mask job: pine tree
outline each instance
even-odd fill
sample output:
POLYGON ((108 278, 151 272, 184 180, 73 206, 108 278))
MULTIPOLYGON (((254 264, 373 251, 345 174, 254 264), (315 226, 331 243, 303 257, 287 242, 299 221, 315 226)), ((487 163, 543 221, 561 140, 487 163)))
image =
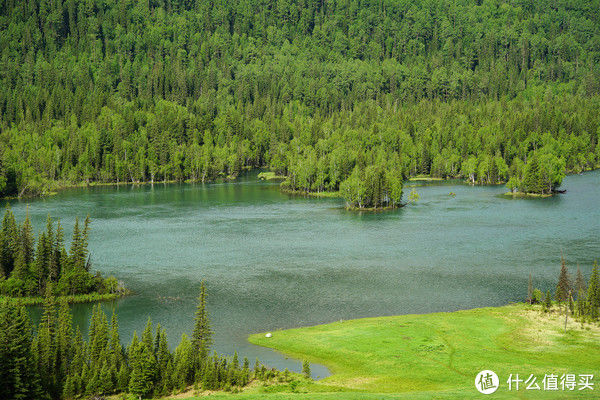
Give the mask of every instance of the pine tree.
POLYGON ((56 303, 55 299, 52 295, 49 287, 44 300, 43 313, 38 329, 37 342, 37 352, 36 357, 38 361, 38 372, 41 379, 42 389, 54 398, 60 393, 59 382, 57 379, 57 373, 59 368, 58 357, 58 350, 56 340, 57 326, 56 303))
POLYGON ((73 340, 72 317, 69 306, 66 300, 62 299, 60 303, 58 313, 57 340, 57 357, 59 364, 59 381, 63 381, 64 377, 68 375, 70 367, 70 362, 74 356, 73 351, 73 340))
POLYGON ((153 358, 154 356, 154 340, 153 335, 152 322, 150 317, 148 317, 146 325, 144 331, 142 332, 141 341, 145 344, 148 349, 152 350, 153 358))
POLYGON ((577 314, 580 318, 585 316, 586 312, 586 301, 585 292, 581 289, 579 289, 577 296, 577 314))
POLYGON ((306 379, 311 379, 311 374, 310 363, 306 360, 303 361, 302 369, 302 373, 306 379))
POLYGON ((254 379, 258 379, 259 375, 260 368, 260 364, 258 358, 256 358, 255 363, 253 369, 253 371, 254 379))
POLYGON ((117 386, 116 388, 117 392, 123 392, 127 390, 128 390, 128 386, 130 379, 129 372, 124 362, 120 367, 117 376, 117 386))
POLYGON ((35 367, 32 352, 32 342, 30 321, 28 313, 24 307, 17 307, 7 302, 0 301, 0 387, 4 398, 20 400, 42 398, 43 396, 39 382, 39 376, 35 367))
POLYGON ((113 376, 111 376, 111 370, 107 362, 105 361, 102 366, 102 367, 98 376, 98 392, 101 394, 109 394, 114 392, 115 383, 113 380, 113 376))
POLYGON ((118 323, 117 319, 116 314, 113 309, 110 327, 110 335, 108 345, 109 350, 110 366, 116 370, 120 371, 123 361, 123 351, 122 347, 120 343, 120 339, 118 331, 118 323))
POLYGON ((600 280, 597 261, 595 261, 593 266, 591 275, 590 277, 587 295, 587 300, 590 318, 594 320, 598 319, 600 311, 600 280))
POLYGON ((100 304, 93 307, 89 331, 89 354, 91 365, 94 370, 99 370, 105 360, 108 356, 107 348, 108 342, 108 324, 106 315, 102 310, 100 304))
POLYGON ((131 360, 132 368, 130 376, 129 389, 131 393, 144 398, 150 396, 154 388, 155 367, 156 368, 152 350, 148 348, 144 342, 139 342, 133 350, 133 356, 131 360))
POLYGON ((561 268, 556 289, 555 297, 559 305, 564 301, 568 301, 569 293, 571 289, 570 277, 569 279, 568 271, 564 257, 561 257, 561 268))
POLYGON ((74 379, 70 374, 66 379, 64 384, 63 391, 63 397, 68 400, 70 400, 74 398, 76 394, 76 391, 74 383, 74 379))
POLYGON ((195 316, 195 323, 192 335, 192 345, 195 352, 199 355, 199 359, 201 360, 207 357, 212 341, 212 332, 209 321, 208 314, 206 307, 206 290, 204 281, 201 281, 200 294, 198 300, 198 304, 195 316))
POLYGON ((250 377, 249 379, 250 372, 249 365, 249 361, 247 357, 244 357, 242 372, 241 377, 241 383, 240 381, 241 386, 245 386, 248 384, 250 377))
MULTIPOLYGON (((83 369, 86 364, 85 360, 86 346, 83 340, 82 334, 78 325, 76 331, 74 338, 73 345, 73 357, 70 363, 69 368, 69 373, 75 377, 79 377, 83 375, 83 369)), ((74 386, 77 388, 80 386, 76 385, 74 386)))
POLYGON ((237 351, 234 351, 234 357, 233 355, 232 365, 234 369, 239 369, 239 362, 238 355, 237 351))
POLYGON ((198 367, 197 360, 197 354, 194 350, 191 342, 186 334, 183 334, 180 342, 175 350, 174 363, 173 361, 174 374, 173 385, 183 390, 187 385, 191 384, 194 378, 194 370, 198 367))
POLYGON ((585 291, 586 289, 586 283, 582 273, 580 269, 579 265, 577 265, 577 271, 574 289, 579 293, 580 290, 585 291))
POLYGON ((27 211, 26 217, 20 230, 18 250, 15 260, 14 275, 18 278, 24 280, 28 278, 30 274, 29 272, 29 268, 34 258, 34 247, 35 239, 31 222, 27 211))
POLYGON ((523 184, 524 188, 527 193, 542 193, 543 187, 541 181, 541 176, 538 156, 537 152, 533 152, 533 153, 525 167, 524 175, 523 180, 523 184))
POLYGON ((546 312, 550 310, 552 306, 552 299, 551 292, 552 291, 548 290, 545 295, 544 298, 544 311, 546 311, 546 312))
POLYGON ((172 357, 168 347, 167 339, 164 331, 158 324, 155 348, 157 363, 158 380, 160 383, 159 387, 163 390, 165 386, 168 387, 169 375, 168 366, 172 359, 172 357))
POLYGON ((84 268, 85 258, 83 254, 83 245, 82 236, 79 225, 79 220, 77 216, 76 218, 73 233, 70 250, 70 262, 72 268, 84 268))
POLYGON ((90 217, 88 213, 84 222, 84 228, 81 235, 81 257, 84 262, 85 271, 89 272, 91 263, 90 263, 88 247, 89 228, 90 224, 90 217))
POLYGON ((66 267, 67 261, 67 257, 66 252, 64 246, 64 239, 63 228, 58 220, 53 247, 52 260, 49 269, 49 278, 53 281, 58 281, 59 278, 64 267, 66 267))
POLYGON ((18 231, 15 219, 9 205, 7 204, 6 209, 2 223, 2 230, 0 236, 0 266, 4 276, 9 277, 14 268, 15 256, 18 250, 18 231))
POLYGON ((38 244, 35 259, 33 265, 33 275, 37 285, 37 295, 43 295, 45 292, 45 288, 46 282, 48 275, 48 271, 49 251, 46 246, 47 246, 47 242, 46 233, 43 232, 40 236, 38 240, 38 244))
POLYGON ((45 250, 44 255, 45 259, 44 268, 46 275, 45 279, 52 281, 56 280, 53 275, 56 273, 56 269, 54 253, 54 246, 55 234, 53 226, 53 222, 49 214, 47 218, 46 226, 44 250, 45 250))

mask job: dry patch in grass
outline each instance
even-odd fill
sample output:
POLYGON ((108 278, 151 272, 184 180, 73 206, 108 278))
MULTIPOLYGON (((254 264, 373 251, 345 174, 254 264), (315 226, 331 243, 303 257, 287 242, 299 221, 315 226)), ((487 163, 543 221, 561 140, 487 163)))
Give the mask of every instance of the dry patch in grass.
MULTIPOLYGON (((523 324, 516 334, 522 341, 520 345, 525 346, 530 350, 541 350, 556 345, 559 341, 565 337, 564 325, 565 321, 564 312, 560 312, 556 309, 546 313, 542 312, 540 307, 534 307, 534 308, 526 310, 521 314, 523 320, 523 324)), ((600 325, 587 323, 583 324, 569 316, 567 323, 567 333, 578 334, 586 333, 580 339, 585 341, 596 342, 600 341, 600 325)))

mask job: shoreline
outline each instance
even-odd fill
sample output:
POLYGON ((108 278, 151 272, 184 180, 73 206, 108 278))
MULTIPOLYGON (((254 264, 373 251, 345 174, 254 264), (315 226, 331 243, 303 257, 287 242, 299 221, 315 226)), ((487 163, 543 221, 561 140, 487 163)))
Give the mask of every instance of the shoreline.
MULTIPOLYGON (((101 294, 95 293, 74 295, 58 296, 52 296, 58 301, 66 299, 68 304, 94 303, 99 302, 113 301, 133 294, 129 290, 124 293, 119 293, 101 294)), ((11 302, 20 306, 35 306, 44 304, 45 297, 40 296, 34 297, 20 297, 0 296, 0 302, 3 301, 11 302)))
POLYGON ((332 191, 314 192, 308 192, 300 190, 296 190, 284 188, 279 188, 280 192, 285 194, 298 196, 318 198, 342 198, 339 191, 335 191, 331 192, 332 191))
POLYGON ((505 197, 522 198, 547 198, 552 197, 560 193, 540 194, 536 193, 520 192, 506 192, 501 195, 501 196, 505 197))
MULTIPOLYGON (((236 181, 240 175, 223 175, 213 179, 209 179, 204 181, 188 179, 182 181, 174 180, 152 181, 141 181, 101 182, 97 181, 73 183, 68 183, 64 181, 53 181, 47 192, 40 193, 35 195, 13 196, 8 196, 0 197, 1 200, 21 200, 42 198, 57 195, 59 191, 94 187, 125 186, 142 186, 158 184, 172 184, 176 183, 189 184, 207 184, 221 182, 229 182, 236 181)), ((495 186, 504 184, 507 182, 501 182, 493 184, 485 184, 473 183, 469 181, 454 177, 443 178, 424 175, 418 175, 407 178, 404 182, 424 183, 447 182, 453 180, 459 180, 471 186, 495 186)), ((280 188, 280 191, 287 194, 318 198, 341 198, 339 191, 309 192, 298 190, 280 188)), ((285 180, 288 176, 278 175, 271 171, 264 171, 264 168, 244 168, 245 172, 252 171, 263 171, 258 173, 258 181, 264 181, 268 182, 272 181, 285 180)), ((600 169, 600 165, 598 168, 592 168, 579 172, 568 171, 566 176, 580 175, 587 172, 591 172, 600 169)), ((527 194, 527 196, 544 196, 548 197, 553 195, 545 195, 527 194)), ((513 192, 508 192, 503 195, 513 195, 513 192)))
MULTIPOLYGON (((540 373, 542 378, 545 371, 558 368, 581 374, 596 367, 600 350, 594 342, 600 338, 600 325, 583 323, 570 317, 568 321, 568 332, 564 333, 564 313, 555 305, 549 313, 541 312, 541 305, 529 305, 525 303, 510 303, 502 306, 477 308, 448 312, 360 318, 297 328, 273 331, 268 339, 263 333, 249 335, 247 342, 271 349, 296 360, 307 360, 324 366, 333 374, 305 388, 314 393, 340 391, 340 399, 348 392, 376 393, 418 395, 427 393, 452 392, 457 399, 474 393, 473 380, 484 365, 506 379, 510 373, 540 373), (568 339, 571 347, 565 349, 563 341, 568 339), (528 367, 526 372, 521 366, 525 363, 528 367), (575 336, 581 340, 572 341, 575 336)), ((501 387, 502 391, 507 394, 507 386, 501 387)))

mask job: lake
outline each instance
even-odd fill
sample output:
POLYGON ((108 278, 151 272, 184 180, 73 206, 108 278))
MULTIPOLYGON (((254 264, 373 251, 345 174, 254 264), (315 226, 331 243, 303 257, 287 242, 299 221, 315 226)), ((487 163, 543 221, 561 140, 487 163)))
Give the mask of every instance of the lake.
MULTIPOLYGON (((456 182, 412 184, 421 197, 418 202, 397 210, 377 213, 358 213, 344 210, 342 200, 297 197, 280 193, 276 183, 259 182, 254 172, 233 183, 199 184, 162 184, 63 190, 57 195, 41 199, 10 202, 19 222, 23 219, 27 203, 36 232, 43 230, 47 213, 62 220, 66 237, 70 238, 75 217, 92 216, 89 246, 94 269, 123 281, 136 294, 113 303, 103 303, 106 310, 117 309, 122 340, 129 342, 133 330, 142 331, 148 317, 166 329, 171 347, 176 346, 183 332, 190 335, 201 279, 207 282, 209 311, 215 333, 214 350, 231 355, 235 349, 253 363, 256 356, 266 365, 300 371, 300 362, 246 342, 247 334, 362 317, 455 310, 486 306, 496 306, 526 299, 529 272, 533 274, 534 286, 544 290, 555 288, 562 250, 574 276, 577 262, 588 278, 593 260, 600 257, 600 170, 567 177, 562 184, 568 193, 545 199, 511 199, 500 196, 507 190, 504 186, 471 186, 456 182)), ((75 320, 86 328, 92 305, 74 305, 75 320)), ((313 365, 314 376, 326 376, 327 369, 313 365)), ((411 189, 405 187, 405 199, 411 189)))

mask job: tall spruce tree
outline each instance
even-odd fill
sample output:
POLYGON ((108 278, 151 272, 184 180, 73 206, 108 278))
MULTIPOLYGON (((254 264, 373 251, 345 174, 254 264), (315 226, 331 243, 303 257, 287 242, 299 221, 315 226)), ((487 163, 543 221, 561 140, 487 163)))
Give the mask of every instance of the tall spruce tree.
POLYGON ((20 231, 17 254, 15 260, 14 276, 25 281, 29 275, 29 268, 34 258, 34 245, 35 239, 31 222, 27 211, 26 217, 21 227, 20 231))
POLYGON ((131 393, 143 398, 149 397, 151 395, 154 388, 154 379, 156 375, 156 366, 152 350, 147 347, 146 343, 137 340, 137 336, 134 336, 134 342, 132 342, 130 353, 131 374, 130 375, 129 390, 131 393))
POLYGON ((107 348, 109 337, 109 330, 106 315, 101 308, 100 304, 96 304, 93 308, 89 331, 89 346, 90 366, 95 370, 99 370, 107 357, 107 348))
POLYGON ((113 367, 116 371, 120 371, 124 360, 123 349, 120 340, 118 329, 118 322, 116 314, 114 310, 113 311, 111 318, 109 343, 108 341, 110 364, 112 369, 113 367))
POLYGON ((564 301, 568 301, 569 294, 571 290, 571 284, 569 276, 568 271, 564 257, 561 257, 561 269, 559 275, 558 282, 556 288, 555 297, 559 305, 564 301))
POLYGON ((0 235, 0 274, 7 277, 10 275, 14 268, 15 256, 18 250, 18 231, 15 219, 9 205, 7 204, 2 223, 2 229, 0 235))
POLYGON ((83 243, 81 231, 78 217, 76 217, 72 238, 70 250, 70 262, 72 268, 84 268, 85 258, 83 251, 83 243))
POLYGON ((579 294, 579 291, 585 291, 587 287, 586 286, 586 282, 580 269, 579 265, 578 263, 577 268, 576 278, 575 281, 574 288, 579 294))
POLYGON ((18 307, 6 301, 0 301, 0 388, 4 398, 9 399, 21 400, 42 398, 43 394, 39 384, 39 377, 32 353, 32 342, 30 321, 28 313, 24 307, 18 307))
POLYGON ((83 265, 86 271, 89 272, 91 263, 90 262, 88 247, 88 243, 90 224, 91 221, 88 213, 84 222, 84 227, 81 234, 81 257, 84 261, 83 265))
POLYGON ((74 342, 72 323, 72 317, 69 306, 66 300, 62 299, 60 302, 58 312, 57 337, 57 357, 59 365, 59 381, 64 381, 70 372, 70 364, 74 354, 74 342))
POLYGON ((60 222, 58 220, 53 247, 52 261, 50 265, 49 272, 49 278, 53 281, 58 281, 59 278, 64 267, 68 264, 67 260, 67 256, 64 245, 64 236, 63 229, 60 222))
POLYGON ((552 297, 550 289, 548 289, 544 297, 543 309, 547 312, 548 311, 552 308, 552 297))
POLYGON ((592 271, 590 278, 588 287, 587 296, 588 312, 591 319, 595 320, 599 318, 600 314, 600 279, 597 262, 595 261, 593 266, 592 271))
POLYGON ((200 294, 198 300, 198 304, 195 316, 195 322, 191 340, 194 351, 197 353, 200 359, 204 359, 208 356, 210 348, 212 344, 212 332, 209 321, 206 299, 206 291, 205 282, 202 280, 200 288, 200 294))
POLYGON ((53 398, 57 398, 62 391, 59 391, 60 385, 57 374, 59 367, 57 340, 57 324, 56 301, 51 292, 51 288, 48 287, 44 301, 42 318, 41 318, 36 339, 36 350, 35 357, 37 361, 37 368, 41 381, 42 389, 53 398))

